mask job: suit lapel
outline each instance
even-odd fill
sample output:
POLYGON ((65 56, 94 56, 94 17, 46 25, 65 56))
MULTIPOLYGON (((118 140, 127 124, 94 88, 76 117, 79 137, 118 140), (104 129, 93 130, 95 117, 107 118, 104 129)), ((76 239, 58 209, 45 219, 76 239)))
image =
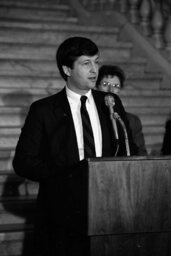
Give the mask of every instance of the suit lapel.
POLYGON ((63 113, 65 117, 67 116, 71 116, 71 112, 68 100, 67 99, 65 88, 63 89, 58 93, 54 96, 56 96, 54 102, 54 109, 55 113, 57 116, 58 117, 59 112, 63 113))
POLYGON ((54 103, 54 110, 56 117, 56 118, 60 125, 65 124, 60 128, 64 129, 65 143, 65 145, 63 145, 66 149, 66 161, 68 161, 68 163, 73 163, 79 161, 79 157, 78 148, 75 130, 74 124, 70 107, 66 94, 66 91, 64 87, 58 94, 57 93, 54 103))

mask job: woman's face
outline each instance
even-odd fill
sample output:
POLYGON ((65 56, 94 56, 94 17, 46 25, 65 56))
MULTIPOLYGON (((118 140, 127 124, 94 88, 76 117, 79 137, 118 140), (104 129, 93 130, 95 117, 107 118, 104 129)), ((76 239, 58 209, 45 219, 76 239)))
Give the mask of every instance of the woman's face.
POLYGON ((99 86, 99 90, 107 92, 111 92, 117 94, 121 93, 120 92, 121 87, 121 83, 119 77, 115 76, 108 76, 104 77, 101 81, 101 82, 99 86))

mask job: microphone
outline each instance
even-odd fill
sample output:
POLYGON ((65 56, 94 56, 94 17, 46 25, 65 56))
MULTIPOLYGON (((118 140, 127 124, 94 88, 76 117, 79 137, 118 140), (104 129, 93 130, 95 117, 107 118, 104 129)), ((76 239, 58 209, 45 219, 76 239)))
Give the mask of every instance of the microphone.
POLYGON ((118 120, 122 127, 124 132, 125 144, 126 148, 127 156, 130 156, 130 149, 128 139, 127 131, 125 125, 125 124, 117 112, 114 112, 114 108, 113 108, 115 104, 115 101, 113 96, 111 95, 106 95, 105 98, 105 102, 106 106, 108 106, 110 112, 110 116, 112 123, 113 128, 116 140, 118 140, 119 142, 118 129, 117 131, 116 119, 118 120))
POLYGON ((114 108, 113 108, 115 104, 115 101, 113 96, 111 95, 106 95, 105 98, 105 103, 106 105, 109 109, 111 122, 112 122, 113 131, 114 131, 115 138, 117 142, 117 149, 115 153, 115 157, 119 149, 119 140, 118 131, 117 127, 116 120, 114 117, 114 108))

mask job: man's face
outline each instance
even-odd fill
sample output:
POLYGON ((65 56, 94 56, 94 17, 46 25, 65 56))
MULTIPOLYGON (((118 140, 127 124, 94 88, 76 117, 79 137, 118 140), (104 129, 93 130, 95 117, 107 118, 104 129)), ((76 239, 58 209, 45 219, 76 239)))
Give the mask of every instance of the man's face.
POLYGON ((120 84, 120 79, 116 76, 108 76, 104 77, 101 81, 99 86, 99 90, 107 92, 111 92, 117 94, 121 93, 120 92, 121 87, 120 86, 121 82, 120 84))
POLYGON ((83 56, 85 55, 81 56, 75 61, 72 69, 67 67, 68 83, 68 87, 75 92, 81 95, 85 94, 86 93, 91 89, 95 87, 97 78, 98 77, 99 63, 99 57, 98 55, 92 56, 83 56))

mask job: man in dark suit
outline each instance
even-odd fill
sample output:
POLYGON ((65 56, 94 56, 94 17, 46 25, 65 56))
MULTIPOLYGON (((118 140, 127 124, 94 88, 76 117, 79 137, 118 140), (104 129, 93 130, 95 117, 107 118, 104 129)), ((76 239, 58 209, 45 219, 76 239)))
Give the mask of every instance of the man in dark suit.
MULTIPOLYGON (((63 255, 88 255, 86 245, 78 252, 72 252, 71 248, 73 244, 68 242, 70 232, 68 223, 69 215, 66 198, 70 196, 67 192, 66 183, 67 178, 74 173, 79 165, 79 172, 84 161, 84 146, 82 122, 80 114, 80 98, 83 94, 87 96, 86 106, 89 114, 93 130, 95 149, 95 157, 103 157, 114 156, 116 146, 108 108, 105 104, 104 98, 106 93, 94 90, 98 74, 98 67, 99 51, 95 43, 89 39, 81 37, 72 37, 65 40, 59 47, 56 55, 57 65, 62 76, 66 82, 66 86, 58 93, 37 101, 32 104, 26 119, 17 145, 13 163, 14 170, 19 175, 28 179, 39 182, 39 190, 37 203, 38 215, 36 226, 37 250, 36 255, 46 256, 63 255)), ((115 99, 115 111, 119 113, 127 128, 131 154, 137 155, 137 149, 132 140, 130 133, 128 124, 122 103, 117 95, 112 95, 115 99)), ((126 156, 127 154, 124 140, 122 135, 119 145, 118 156, 126 156)), ((81 243, 81 237, 77 239, 77 246, 81 243)), ((120 134, 124 132, 119 129, 120 134)))
MULTIPOLYGON (((102 65, 99 70, 99 75, 97 80, 96 87, 101 91, 111 92, 115 94, 119 95, 121 90, 124 88, 125 75, 123 70, 118 66, 110 65, 102 65)), ((131 130, 133 140, 137 146, 138 150, 138 155, 147 155, 147 151, 146 149, 144 136, 142 130, 142 124, 140 118, 136 115, 132 113, 126 111, 127 118, 129 123, 129 126, 131 130)))

